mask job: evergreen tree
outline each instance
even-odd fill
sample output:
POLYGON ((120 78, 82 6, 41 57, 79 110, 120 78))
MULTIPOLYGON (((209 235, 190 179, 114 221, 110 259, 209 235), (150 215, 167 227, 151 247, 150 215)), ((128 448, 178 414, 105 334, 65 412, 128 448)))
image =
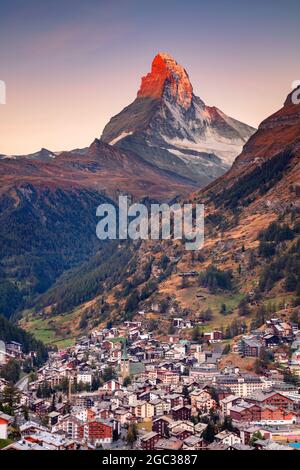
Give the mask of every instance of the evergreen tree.
POLYGON ((251 313, 251 311, 248 304, 248 300, 245 298, 242 300, 241 300, 238 306, 238 312, 239 316, 246 317, 250 315, 251 313))
POLYGON ((128 377, 125 377, 123 382, 123 386, 126 387, 131 384, 131 380, 130 376, 126 376, 128 377))
POLYGON ((232 423, 232 418, 229 416, 225 416, 221 429, 224 430, 228 430, 230 432, 235 432, 235 429, 232 423))
POLYGON ((226 304, 223 303, 221 306, 220 310, 220 314, 225 315, 227 314, 227 309, 226 304))
POLYGON ((12 384, 8 384, 3 390, 1 402, 6 405, 8 405, 12 410, 16 404, 19 403, 20 397, 20 391, 12 384))
POLYGON ((126 441, 128 445, 132 448, 138 437, 138 431, 136 423, 133 423, 129 425, 126 437, 126 441))
POLYGON ((256 441, 259 440, 265 439, 264 438, 261 432, 262 431, 257 430, 259 431, 257 431, 253 433, 251 438, 250 441, 250 445, 253 446, 254 446, 256 441))
POLYGON ((16 383, 19 379, 21 370, 19 362, 14 359, 10 359, 8 363, 3 366, 0 370, 0 376, 6 380, 11 383, 16 383))
POLYGON ((207 425, 206 429, 203 432, 202 436, 204 440, 208 443, 212 443, 214 441, 215 433, 215 427, 213 423, 211 422, 210 421, 207 425))
POLYGON ((111 380, 116 379, 116 374, 114 370, 111 366, 109 366, 105 368, 103 372, 103 378, 104 382, 110 381, 111 380))

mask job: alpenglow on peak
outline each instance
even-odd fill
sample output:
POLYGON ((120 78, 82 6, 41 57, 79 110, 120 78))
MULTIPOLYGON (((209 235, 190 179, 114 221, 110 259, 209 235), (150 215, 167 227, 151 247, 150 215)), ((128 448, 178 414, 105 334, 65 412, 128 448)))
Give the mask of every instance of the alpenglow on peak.
POLYGON ((136 98, 132 103, 111 119, 104 129, 101 139, 108 144, 127 150, 133 151, 149 163, 156 166, 161 170, 169 173, 198 187, 204 186, 222 174, 227 170, 255 130, 251 127, 230 117, 214 106, 209 106, 200 98, 195 95, 187 72, 170 54, 160 52, 153 59, 150 72, 142 78, 141 85, 136 98))
POLYGON ((174 100, 178 104, 187 109, 191 106, 193 93, 193 89, 186 71, 182 66, 178 64, 174 58, 170 54, 160 52, 155 57, 152 62, 151 72, 142 78, 142 83, 137 95, 139 97, 145 97, 160 98, 165 95, 174 100))

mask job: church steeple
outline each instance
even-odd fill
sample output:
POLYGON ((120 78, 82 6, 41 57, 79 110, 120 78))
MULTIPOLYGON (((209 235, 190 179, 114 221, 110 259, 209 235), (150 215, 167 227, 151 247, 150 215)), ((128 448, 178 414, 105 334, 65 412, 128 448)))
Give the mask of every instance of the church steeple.
POLYGON ((120 375, 122 380, 124 381, 124 379, 130 375, 130 364, 127 353, 126 339, 123 343, 122 354, 120 368, 120 375))

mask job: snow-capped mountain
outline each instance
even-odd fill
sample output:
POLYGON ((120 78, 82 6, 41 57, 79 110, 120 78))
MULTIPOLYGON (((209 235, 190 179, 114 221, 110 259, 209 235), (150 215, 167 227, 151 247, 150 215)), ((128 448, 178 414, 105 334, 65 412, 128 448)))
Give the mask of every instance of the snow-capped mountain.
POLYGON ((190 179, 194 183, 204 185, 225 172, 231 165, 235 158, 241 151, 244 144, 255 131, 255 129, 228 116, 217 108, 208 106, 198 97, 194 95, 187 71, 169 55, 164 53, 160 53, 153 59, 151 72, 142 78, 142 82, 135 101, 111 119, 104 129, 101 139, 106 143, 136 152, 143 158, 160 168, 190 179))

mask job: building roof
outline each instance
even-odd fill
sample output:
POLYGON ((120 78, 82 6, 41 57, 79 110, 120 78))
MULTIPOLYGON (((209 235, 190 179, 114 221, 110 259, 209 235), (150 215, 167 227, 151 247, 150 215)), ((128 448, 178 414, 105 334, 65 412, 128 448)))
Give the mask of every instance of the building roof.
POLYGON ((191 409, 191 405, 178 405, 174 407, 173 406, 172 411, 178 411, 183 408, 190 409, 191 409))
POLYGON ((192 436, 187 437, 183 442, 185 442, 183 443, 189 446, 193 446, 198 444, 203 440, 200 437, 192 435, 192 436))
POLYGON ((221 403, 226 404, 231 402, 234 401, 234 400, 239 398, 238 396, 232 394, 230 395, 226 396, 228 397, 224 397, 221 401, 220 399, 221 403))
POLYGON ((2 412, 0 412, 0 419, 4 419, 3 420, 8 422, 8 423, 12 422, 14 418, 11 416, 2 412))
POLYGON ((159 435, 157 434, 159 433, 153 432, 155 431, 151 431, 147 433, 141 438, 141 441, 145 442, 159 435))
POLYGON ((159 439, 157 443, 155 445, 155 449, 158 450, 178 450, 182 448, 183 443, 184 442, 174 437, 172 437, 168 439, 159 439))
POLYGON ((249 450, 255 450, 255 448, 245 444, 239 443, 235 443, 237 444, 233 444, 231 447, 236 450, 246 451, 249 450))
POLYGON ((220 451, 227 450, 230 446, 227 444, 226 444, 219 442, 213 442, 207 446, 207 450, 211 450, 215 451, 220 450, 220 451))

